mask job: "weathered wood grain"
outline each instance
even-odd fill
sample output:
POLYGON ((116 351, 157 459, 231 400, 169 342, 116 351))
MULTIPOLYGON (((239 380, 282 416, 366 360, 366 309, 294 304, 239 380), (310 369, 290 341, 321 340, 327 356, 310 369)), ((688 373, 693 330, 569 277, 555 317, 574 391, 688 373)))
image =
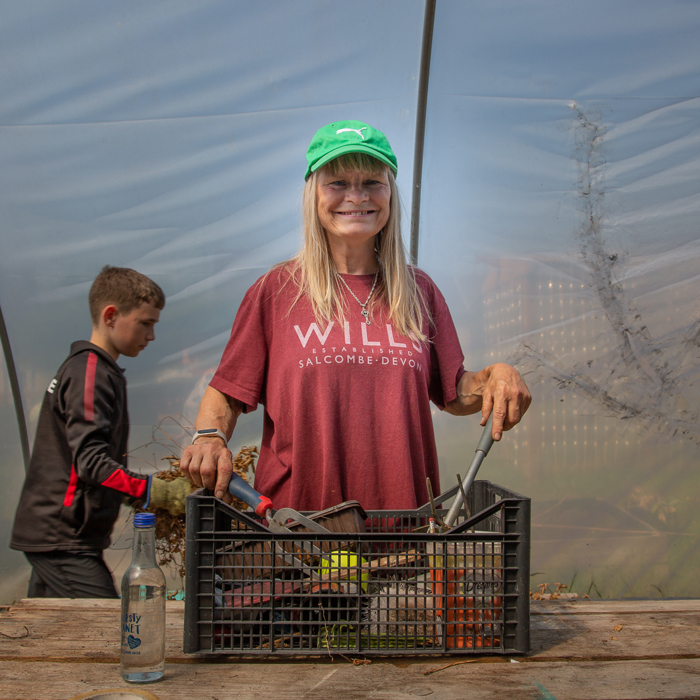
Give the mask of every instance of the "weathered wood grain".
MULTIPOLYGON (((555 698, 571 700, 678 699, 700 698, 700 659, 688 660, 613 662, 471 663, 454 666, 426 676, 425 671, 440 666, 437 662, 398 665, 376 661, 369 665, 355 666, 342 660, 331 664, 183 664, 168 664, 164 681, 146 687, 161 700, 258 700, 262 698, 320 700, 414 700, 417 696, 444 700, 521 700, 540 700, 555 698)), ((64 700, 86 691, 128 686, 120 680, 118 664, 0 662, 0 700, 64 700)))
MULTIPOLYGON (((687 658, 700 655, 700 601, 595 601, 569 602, 533 602, 531 609, 531 637, 532 655, 545 659, 616 659, 687 658)), ((86 660, 101 661, 117 657, 119 650, 119 601, 39 600, 24 600, 0 614, 0 658, 15 659, 27 658, 72 659, 77 655, 86 660)), ((167 601, 166 651, 168 660, 194 660, 201 657, 182 654, 184 602, 167 601)))
POLYGON ((675 601, 600 601, 564 602, 554 601, 531 604, 531 654, 543 658, 635 659, 700 657, 700 601, 675 601))
MULTIPOLYGON (((241 658, 183 654, 182 649, 184 603, 172 601, 167 602, 166 655, 166 679, 147 688, 161 699, 200 698, 307 698, 311 700, 340 700, 366 698, 374 700, 434 697, 446 700, 468 697, 474 700, 502 698, 589 698, 593 700, 635 698, 700 698, 700 600, 608 601, 533 601, 531 608, 532 653, 513 659, 497 656, 372 659, 372 663, 357 665, 341 656, 294 660, 286 658, 246 660, 241 658)), ((0 699, 64 700, 92 689, 127 687, 119 678, 119 600, 43 600, 25 600, 0 611, 0 699)))

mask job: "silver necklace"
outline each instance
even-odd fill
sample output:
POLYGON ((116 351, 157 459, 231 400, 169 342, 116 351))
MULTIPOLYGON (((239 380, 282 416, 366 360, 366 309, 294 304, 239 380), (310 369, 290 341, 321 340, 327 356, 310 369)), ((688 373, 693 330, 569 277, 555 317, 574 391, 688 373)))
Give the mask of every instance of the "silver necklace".
POLYGON ((350 288, 341 275, 337 273, 340 280, 353 297, 355 298, 362 308, 361 312, 365 319, 367 325, 370 325, 369 313, 366 307, 370 300, 377 284, 379 269, 377 269, 375 275, 373 284, 369 294, 365 302, 363 304, 350 288))

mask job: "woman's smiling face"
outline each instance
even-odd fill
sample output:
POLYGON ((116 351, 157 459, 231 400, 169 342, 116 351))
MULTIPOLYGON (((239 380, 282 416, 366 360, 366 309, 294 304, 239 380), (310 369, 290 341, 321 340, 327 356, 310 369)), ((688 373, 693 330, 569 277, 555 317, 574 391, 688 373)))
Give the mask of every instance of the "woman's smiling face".
POLYGON ((318 174, 317 185, 317 210, 320 221, 331 243, 333 238, 359 242, 370 239, 377 235, 387 223, 390 214, 391 190, 387 169, 374 172, 343 169, 334 173, 324 167, 318 174))

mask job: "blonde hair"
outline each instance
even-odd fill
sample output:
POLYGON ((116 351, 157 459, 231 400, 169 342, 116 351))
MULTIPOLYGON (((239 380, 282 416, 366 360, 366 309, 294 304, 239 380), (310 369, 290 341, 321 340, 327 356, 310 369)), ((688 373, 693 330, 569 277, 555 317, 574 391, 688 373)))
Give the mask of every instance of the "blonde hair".
POLYGON ((364 153, 352 153, 340 156, 311 174, 307 181, 302 195, 303 239, 302 248, 294 258, 275 267, 286 267, 298 289, 293 304, 303 297, 309 298, 317 322, 344 321, 344 296, 339 295, 338 274, 327 237, 318 215, 317 184, 319 172, 329 172, 334 175, 345 169, 353 172, 386 173, 391 191, 389 220, 375 239, 375 251, 380 271, 380 277, 369 305, 370 316, 374 306, 382 303, 388 310, 389 318, 398 332, 422 342, 427 339, 423 329, 424 319, 431 319, 421 291, 416 281, 414 268, 408 266, 401 233, 401 203, 393 172, 390 168, 376 159, 364 153))

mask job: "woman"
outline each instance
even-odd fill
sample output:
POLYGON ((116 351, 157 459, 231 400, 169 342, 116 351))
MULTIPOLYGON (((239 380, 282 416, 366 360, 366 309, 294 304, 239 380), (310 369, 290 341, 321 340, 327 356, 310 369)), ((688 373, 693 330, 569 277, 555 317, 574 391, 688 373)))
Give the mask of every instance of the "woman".
POLYGON ((439 477, 430 403, 458 416, 482 411, 482 425, 493 410, 493 439, 520 421, 532 398, 516 369, 501 363, 477 372, 466 372, 455 328, 442 294, 426 274, 407 265, 400 229, 400 202, 395 182, 396 158, 384 134, 357 120, 333 123, 317 131, 307 153, 308 165, 303 199, 304 243, 298 256, 275 267, 252 286, 240 306, 223 359, 201 402, 193 444, 184 451, 180 467, 196 485, 212 489, 223 499, 231 472, 231 455, 226 446, 240 414, 265 405, 262 445, 256 471, 255 488, 272 499, 276 508, 288 506, 301 510, 318 510, 350 499, 359 501, 365 509, 412 509, 427 502, 426 476, 439 494, 439 477))

